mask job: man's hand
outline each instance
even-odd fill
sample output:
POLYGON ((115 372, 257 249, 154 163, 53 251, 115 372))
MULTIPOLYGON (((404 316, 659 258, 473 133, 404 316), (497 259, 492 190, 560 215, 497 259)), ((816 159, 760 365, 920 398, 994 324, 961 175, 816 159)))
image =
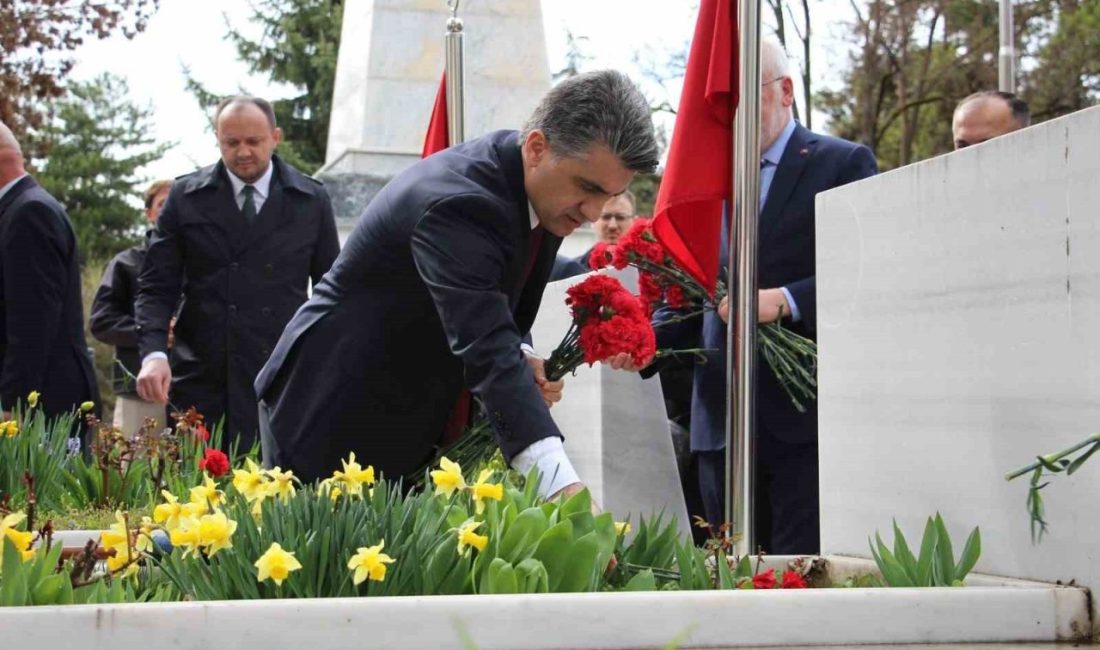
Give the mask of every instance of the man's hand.
POLYGON ((537 356, 525 353, 528 362, 532 369, 536 383, 540 390, 547 407, 551 407, 562 399, 564 380, 553 381, 549 381, 546 377, 543 359, 537 356))
POLYGON ((156 358, 149 360, 143 364, 137 378, 137 391, 140 397, 146 401, 165 405, 168 401, 172 376, 168 360, 156 358))
MULTIPOLYGON (((781 289, 763 289, 758 291, 758 323, 770 323, 791 314, 791 310, 785 294, 781 289)), ((717 313, 724 323, 728 323, 730 314, 729 297, 725 296, 720 302, 717 309, 717 313)))
POLYGON ((640 365, 635 364, 632 357, 629 353, 621 352, 603 361, 603 363, 610 365, 612 369, 618 370, 622 370, 630 372, 637 372, 646 367, 653 361, 653 357, 648 358, 640 365))

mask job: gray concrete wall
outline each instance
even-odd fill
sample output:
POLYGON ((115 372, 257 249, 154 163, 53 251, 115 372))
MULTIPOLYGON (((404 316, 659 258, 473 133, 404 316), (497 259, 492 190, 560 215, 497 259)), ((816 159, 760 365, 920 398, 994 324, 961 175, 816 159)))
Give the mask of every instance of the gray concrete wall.
POLYGON ((887 173, 817 197, 817 265, 820 344, 820 444, 823 551, 867 556, 867 537, 879 528, 887 539, 892 517, 916 538, 926 516, 940 510, 960 546, 971 526, 981 525, 984 551, 978 569, 988 573, 1046 580, 1071 580, 1100 589, 1100 456, 1069 478, 1058 478, 1044 492, 1051 531, 1041 545, 1031 545, 1025 502, 1028 481, 1005 482, 1003 474, 1040 454, 1059 450, 1100 429, 1100 108, 1093 108, 961 151, 887 173))

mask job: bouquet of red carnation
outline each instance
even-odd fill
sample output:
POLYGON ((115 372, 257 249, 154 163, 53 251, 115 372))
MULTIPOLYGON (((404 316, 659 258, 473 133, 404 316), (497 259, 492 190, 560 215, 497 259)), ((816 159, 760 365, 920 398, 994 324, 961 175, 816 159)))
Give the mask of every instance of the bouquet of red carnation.
MULTIPOLYGON (((590 267, 596 270, 611 265, 619 270, 631 265, 639 271, 639 287, 647 308, 653 310, 664 305, 682 312, 657 324, 678 322, 716 308, 726 294, 726 289, 720 280, 713 296, 691 275, 679 267, 654 234, 649 220, 638 218, 615 246, 599 243, 595 246, 589 260, 590 267)), ((805 410, 801 400, 816 400, 816 343, 783 327, 778 320, 759 328, 758 347, 765 361, 799 411, 805 410)))
POLYGON ((629 354, 637 367, 643 365, 656 355, 656 340, 646 307, 640 299, 625 289, 617 279, 604 275, 593 275, 567 290, 567 303, 571 308, 573 321, 563 340, 551 354, 545 365, 547 379, 555 381, 574 371, 583 363, 591 365, 623 353, 629 354))

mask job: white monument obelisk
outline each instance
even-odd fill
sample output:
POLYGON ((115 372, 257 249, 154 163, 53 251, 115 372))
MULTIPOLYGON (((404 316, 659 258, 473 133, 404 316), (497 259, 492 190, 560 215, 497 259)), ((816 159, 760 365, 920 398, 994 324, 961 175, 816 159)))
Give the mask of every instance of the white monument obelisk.
MULTIPOLYGON (((319 173, 330 189, 341 230, 348 229, 380 187, 419 158, 431 112, 444 67, 444 33, 451 13, 445 0, 346 0, 328 139, 326 164, 319 173)), ((536 0, 462 0, 457 11, 465 25, 465 133, 468 140, 494 130, 521 127, 540 98, 551 87, 540 1, 536 0)))

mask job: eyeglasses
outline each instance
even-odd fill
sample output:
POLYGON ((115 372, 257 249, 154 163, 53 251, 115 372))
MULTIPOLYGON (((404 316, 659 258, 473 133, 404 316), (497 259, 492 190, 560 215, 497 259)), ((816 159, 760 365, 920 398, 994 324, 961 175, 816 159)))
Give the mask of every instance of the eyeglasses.
POLYGON ((764 87, 771 84, 786 78, 785 76, 780 76, 766 82, 761 83, 761 87, 764 87))

